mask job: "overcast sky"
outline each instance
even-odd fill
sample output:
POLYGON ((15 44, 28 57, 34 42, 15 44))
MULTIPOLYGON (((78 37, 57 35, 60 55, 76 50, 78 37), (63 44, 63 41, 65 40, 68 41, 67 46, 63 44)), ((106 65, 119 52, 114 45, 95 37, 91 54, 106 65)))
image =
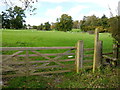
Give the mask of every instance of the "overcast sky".
MULTIPOLYGON (((26 16, 27 16, 26 20, 26 24, 35 25, 40 25, 40 24, 48 21, 51 22, 56 22, 56 19, 60 17, 63 14, 67 14, 71 16, 72 16, 73 20, 82 20, 83 16, 87 16, 95 14, 97 17, 101 17, 104 13, 107 17, 110 17, 110 13, 108 7, 109 6, 112 10, 112 11, 116 16, 117 12, 118 1, 120 1, 120 0, 42 0, 38 0, 38 2, 32 5, 38 9, 35 11, 36 15, 31 16, 30 13, 26 12, 26 16)), ((7 7, 9 6, 7 6, 2 2, 5 0, 0 0, 0 12, 4 11, 9 8, 7 7)), ((14 4, 19 6, 22 7, 22 4, 18 1, 20 0, 10 0, 15 3, 14 4)))

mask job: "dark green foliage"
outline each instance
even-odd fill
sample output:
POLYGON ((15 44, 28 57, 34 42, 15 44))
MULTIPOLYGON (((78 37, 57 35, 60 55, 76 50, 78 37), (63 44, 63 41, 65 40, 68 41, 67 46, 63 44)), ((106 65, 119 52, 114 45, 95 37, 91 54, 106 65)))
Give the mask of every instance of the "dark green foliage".
POLYGON ((115 16, 117 17, 113 17, 109 19, 109 22, 110 26, 109 30, 112 34, 112 35, 115 39, 117 42, 118 43, 120 44, 120 25, 119 27, 120 23, 120 16, 115 16))
POLYGON ((6 12, 2 12, 2 28, 5 28, 10 29, 10 21, 8 16, 6 12))
POLYGON ((48 23, 50 22, 46 22, 44 25, 44 30, 50 30, 50 26, 52 26, 48 23))
POLYGON ((56 30, 61 31, 66 31, 64 32, 68 31, 71 31, 72 29, 73 22, 71 21, 73 21, 71 16, 66 15, 68 14, 65 14, 61 15, 61 18, 57 18, 56 29, 56 30))
POLYGON ((101 28, 100 32, 104 32, 108 31, 106 29, 109 27, 108 22, 108 18, 104 15, 100 18, 99 18, 94 15, 90 16, 84 16, 83 20, 81 21, 81 25, 80 26, 82 30, 83 31, 87 32, 88 31, 93 31, 96 29, 94 28, 100 27, 101 28))
POLYGON ((25 22, 24 17, 25 19, 25 14, 23 9, 17 6, 13 7, 15 8, 10 8, 7 10, 5 11, 7 12, 2 12, 2 28, 4 28, 11 29, 9 28, 14 29, 20 29, 24 27, 24 24, 23 23, 25 22))
POLYGON ((33 29, 37 29, 37 26, 33 25, 33 29))
POLYGON ((88 31, 93 30, 97 27, 95 26, 98 26, 99 22, 98 24, 98 18, 94 15, 92 16, 86 16, 88 17, 84 16, 81 26, 81 29, 84 31, 88 31))
POLYGON ((37 27, 37 30, 50 30, 51 28, 51 24, 49 22, 45 22, 44 25, 42 24, 37 27))
POLYGON ((104 29, 109 27, 108 22, 108 18, 104 15, 103 15, 100 20, 100 27, 101 25, 104 29))
POLYGON ((93 16, 86 16, 88 17, 84 16, 83 20, 81 20, 81 25, 80 26, 82 31, 88 32, 87 31, 89 32, 92 31, 96 30, 94 29, 98 27, 99 27, 99 32, 108 32, 108 30, 111 34, 112 32, 112 35, 115 39, 117 42, 118 43, 120 43, 120 26, 119 28, 120 22, 120 16, 113 17, 111 18, 107 18, 104 14, 101 18, 97 18, 94 14, 93 16))

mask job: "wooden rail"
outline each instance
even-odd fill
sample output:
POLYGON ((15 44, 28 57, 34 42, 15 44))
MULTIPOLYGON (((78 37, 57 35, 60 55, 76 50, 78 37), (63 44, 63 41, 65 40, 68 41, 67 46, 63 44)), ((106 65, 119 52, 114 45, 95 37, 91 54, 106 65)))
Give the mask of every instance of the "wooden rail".
POLYGON ((112 52, 108 53, 104 53, 101 55, 112 55, 114 53, 112 52))
MULTIPOLYGON (((83 63, 88 63, 93 61, 91 60, 83 60, 84 57, 91 57, 94 55, 84 55, 84 50, 85 51, 91 51, 94 49, 92 48, 83 48, 83 43, 79 50, 75 53, 71 53, 72 49, 73 50, 77 51, 76 50, 79 46, 73 47, 2 47, 2 51, 17 51, 15 52, 11 55, 4 55, 4 54, 2 55, 3 59, 2 62, 3 60, 2 65, 3 63, 3 69, 2 67, 3 72, 12 71, 15 71, 13 72, 17 74, 11 75, 4 75, 4 73, 3 73, 3 77, 19 76, 23 76, 28 75, 26 76, 32 75, 36 75, 47 74, 56 73, 69 72, 74 69, 77 69, 79 73, 79 69, 83 67, 83 63), (38 51, 40 50, 51 50, 55 49, 63 49, 68 50, 62 53, 48 53, 42 54, 42 53, 38 51), (61 57, 65 56, 69 56, 67 55, 80 56, 78 59, 77 60, 77 65, 78 64, 77 68, 73 68, 76 64, 74 64, 75 61, 76 63, 76 58, 69 59, 65 58, 66 59, 61 59, 61 57), (36 70, 41 69, 49 69, 47 68, 51 69, 56 68, 60 69, 58 68, 63 68, 63 69, 63 70, 55 71, 40 72, 36 72, 36 70), (34 60, 34 56, 35 57, 44 57, 44 59, 47 59, 45 60, 42 59, 38 60, 34 60), (74 63, 72 64, 65 64, 62 62, 72 62, 74 63), (57 57, 52 58, 48 56, 55 56, 57 57), (79 52, 77 55, 77 53, 80 49, 80 55, 79 54, 79 52), (50 63, 54 63, 53 65, 49 65, 50 63), (20 59, 21 57, 23 58, 22 60, 20 59), (66 68, 65 71, 64 69, 65 68, 66 68), (29 58, 32 57, 33 57, 33 58, 29 58), (72 67, 71 69, 69 68, 72 67), (81 53, 82 51, 83 53, 81 53)), ((80 42, 82 42, 81 40, 80 42)))
POLYGON ((118 59, 116 58, 114 58, 109 56, 103 55, 103 58, 106 58, 110 60, 115 61, 118 59))
POLYGON ((74 47, 4 47, 3 46, 2 51, 17 51, 15 52, 11 55, 2 55, 3 59, 2 65, 3 77, 20 76, 22 76, 37 75, 44 74, 59 73, 71 71, 70 67, 74 65, 70 64, 64 64, 61 62, 72 62, 76 60, 74 59, 60 59, 62 56, 67 55, 75 55, 75 53, 71 53, 71 51, 77 49, 74 47), (70 49, 62 53, 55 53, 43 54, 37 50, 49 50, 52 49, 50 50, 55 49, 70 49), (49 68, 53 69, 54 68, 58 68, 59 71, 51 71, 43 72, 39 71, 41 72, 36 72, 36 70, 44 69, 48 69, 49 68), (37 60, 37 61, 30 58, 31 57, 36 57, 36 55, 39 59, 39 57, 43 57, 47 60, 37 60), (6 75, 3 73, 8 71, 14 71, 15 74, 11 75, 6 75), (57 56, 53 58, 52 58, 48 56, 57 56), (20 57, 24 57, 23 58, 21 62, 20 57), (63 68, 63 70, 59 70, 59 68, 63 68), (24 51, 25 51, 25 54, 21 53, 24 51), (32 52, 35 54, 30 54, 30 52, 32 52), (51 63, 54 63, 52 66, 51 63))
MULTIPOLYGON (((50 56, 63 55, 75 55, 75 53, 64 53, 66 54, 60 53, 56 53, 58 54, 55 53, 53 54, 41 54, 41 55, 50 56)), ((36 57, 40 55, 33 54, 30 54, 29 57, 31 57, 36 56, 36 57)), ((26 55, 16 55, 14 56, 21 57, 26 57, 26 55)), ((1 55, 4 57, 8 57, 13 55, 1 55)))
POLYGON ((2 47, 2 51, 8 51, 13 50, 11 51, 16 50, 21 50, 19 51, 28 50, 44 50, 57 49, 75 49, 75 47, 2 47))

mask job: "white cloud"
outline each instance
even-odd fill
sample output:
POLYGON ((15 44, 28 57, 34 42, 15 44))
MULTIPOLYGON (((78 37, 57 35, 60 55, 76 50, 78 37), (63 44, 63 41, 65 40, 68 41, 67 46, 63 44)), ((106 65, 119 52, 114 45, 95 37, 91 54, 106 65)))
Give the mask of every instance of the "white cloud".
POLYGON ((45 14, 46 16, 52 18, 50 17, 58 18, 59 17, 64 13, 63 10, 62 6, 57 6, 57 7, 52 9, 48 9, 45 14))
POLYGON ((72 16, 74 18, 72 19, 77 19, 79 15, 80 15, 82 10, 89 7, 85 6, 79 5, 77 6, 76 6, 72 8, 69 9, 66 13, 72 16))
POLYGON ((58 18, 63 14, 67 14, 73 17, 73 19, 75 19, 80 15, 81 11, 82 10, 88 7, 80 5, 79 5, 74 7, 73 7, 68 10, 69 11, 64 11, 62 6, 57 6, 57 7, 52 9, 48 9, 45 14, 47 18, 48 17, 52 18, 52 19, 55 23, 56 19, 57 18, 58 18))
MULTIPOLYGON (((60 17, 60 14, 56 14, 52 13, 53 14, 49 14, 48 16, 42 17, 30 17, 26 19, 27 24, 34 25, 41 25, 39 24, 44 23, 48 21, 51 23, 52 22, 56 22, 56 19, 60 17), (51 16, 49 16, 49 15, 50 15, 51 16)), ((109 11, 103 11, 102 13, 99 11, 91 11, 86 14, 75 12, 78 13, 77 15, 75 13, 74 16, 76 15, 76 16, 76 17, 72 19, 77 20, 82 20, 83 18, 83 16, 90 16, 94 14, 95 15, 98 17, 104 16, 103 15, 104 13, 107 17, 111 16, 109 15, 109 11)), ((59 10, 61 11, 61 16, 63 14, 62 11, 63 10, 59 10)), ((72 17, 73 17, 73 16, 72 15, 72 17)))
POLYGON ((81 10, 82 10, 87 7, 83 6, 78 5, 78 6, 73 7, 71 8, 67 11, 63 11, 63 7, 62 6, 58 6, 54 8, 50 9, 47 10, 45 14, 45 16, 39 17, 29 17, 29 19, 27 18, 26 20, 27 24, 36 25, 40 25, 40 24, 48 21, 51 22, 56 22, 57 17, 58 18, 63 14, 67 14, 73 17, 76 17, 72 19, 79 19, 78 16, 80 16, 81 10))
POLYGON ((98 17, 104 16, 102 15, 104 14, 109 17, 110 15, 109 11, 108 10, 104 11, 98 10, 99 11, 95 11, 91 9, 89 11, 87 14, 85 14, 81 11, 87 8, 90 8, 86 6, 83 6, 79 5, 74 7, 73 7, 68 10, 69 11, 64 11, 64 8, 62 6, 58 6, 54 8, 50 9, 47 9, 47 10, 44 17, 43 16, 38 18, 36 17, 29 17, 29 19, 26 19, 27 23, 27 24, 36 25, 40 25, 40 23, 43 23, 48 21, 51 22, 56 22, 57 17, 58 18, 63 14, 67 14, 73 17, 73 20, 82 20, 83 18, 83 16, 89 16, 94 14, 95 15, 98 17))
MULTIPOLYGON (((48 8, 46 12, 41 12, 43 13, 42 16, 36 17, 37 16, 32 17, 34 16, 29 16, 29 14, 27 19, 26 17, 27 24, 36 25, 40 25, 40 23, 43 23, 48 21, 51 22, 55 22, 57 18, 58 18, 63 14, 68 14, 73 17, 73 20, 79 20, 83 18, 83 16, 87 16, 95 14, 96 16, 100 17, 104 14, 108 16, 110 16, 110 11, 109 13, 108 4, 112 10, 113 14, 115 15, 118 13, 115 10, 117 9, 118 1, 120 1, 120 0, 37 0, 40 1, 32 5, 35 7, 39 9, 40 7, 40 9, 43 7, 41 7, 43 3, 41 2, 48 2, 48 7, 49 5, 49 3, 53 3, 57 5, 59 3, 77 3, 75 7, 70 7, 69 10, 65 11, 64 7, 60 6, 61 4, 58 6, 54 8, 53 7, 49 8, 48 8), (92 6, 93 4, 96 5, 92 7, 98 6, 99 7, 100 5, 100 8, 98 8, 98 11, 96 11, 92 9, 88 6, 86 5, 91 5, 89 4, 93 3, 92 6), (84 11, 81 11, 85 9, 87 8, 90 10, 86 12, 88 13, 86 14, 84 14, 84 11), (99 9, 104 8, 105 8, 105 11, 102 11, 99 9)), ((14 4, 22 7, 23 4, 20 2, 18 1, 20 0, 11 0, 14 4)), ((1 4, 1 1, 0 4, 0 5, 5 5, 3 3, 1 4)), ((39 12, 38 10, 37 14, 39 12)))
POLYGON ((100 6, 108 9, 108 4, 112 10, 115 11, 116 7, 117 9, 118 1, 120 1, 120 0, 39 0, 39 2, 43 2, 56 3, 62 3, 69 2, 76 3, 74 2, 79 3, 93 3, 100 6))
POLYGON ((51 8, 47 9, 47 10, 44 15, 46 15, 38 18, 36 17, 30 17, 29 20, 26 20, 28 24, 29 22, 32 25, 40 25, 40 23, 43 23, 48 21, 51 22, 56 22, 56 19, 60 17, 63 14, 67 14, 73 17, 73 20, 80 20, 84 17, 82 16, 89 16, 94 14, 95 15, 98 17, 100 17, 104 14, 109 17, 110 15, 109 9, 108 8, 108 4, 112 10, 112 11, 116 16, 115 9, 117 8, 117 4, 119 0, 40 0, 38 1, 42 3, 43 2, 56 3, 71 2, 83 3, 93 3, 97 5, 97 6, 101 6, 98 9, 98 11, 92 9, 88 6, 82 5, 81 4, 74 7, 69 8, 69 10, 67 11, 64 10, 64 7, 60 6, 54 7, 56 8, 51 8), (85 9, 87 8, 90 10, 86 13, 88 14, 84 14, 84 10, 83 12, 81 11, 85 9), (102 11, 101 8, 105 8, 105 11, 102 11))

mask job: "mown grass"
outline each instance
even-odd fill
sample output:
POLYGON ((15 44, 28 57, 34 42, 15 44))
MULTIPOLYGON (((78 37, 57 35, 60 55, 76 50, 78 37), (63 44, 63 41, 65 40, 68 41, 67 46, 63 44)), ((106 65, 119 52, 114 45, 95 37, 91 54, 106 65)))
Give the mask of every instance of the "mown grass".
MULTIPOLYGON (((93 48, 94 44, 94 34, 91 34, 91 35, 87 33, 77 32, 79 33, 75 32, 67 32, 51 31, 44 31, 28 30, 3 30, 2 33, 2 46, 5 47, 46 47, 63 46, 75 46, 76 42, 79 40, 83 40, 84 42, 84 47, 87 48, 93 48)), ((103 47, 106 49, 111 49, 112 47, 112 39, 110 35, 111 34, 105 33, 100 33, 100 40, 104 41, 103 42, 103 47)))
MULTIPOLYGON (((43 75, 39 76, 20 77, 12 78, 8 78, 8 81, 5 87, 6 88, 116 88, 120 84, 118 80, 118 70, 119 70, 116 66, 116 68, 107 67, 109 68, 100 69, 98 70, 93 74, 91 69, 85 69, 81 70, 81 72, 77 74, 74 72, 58 74, 43 75)), ((27 30, 2 30, 2 47, 45 47, 70 46, 75 46, 76 42, 79 40, 83 40, 84 42, 84 47, 87 48, 93 48, 94 44, 94 34, 90 34, 77 31, 78 30, 73 30, 73 32, 68 32, 50 31, 45 31, 27 30)), ((104 52, 108 52, 112 51, 112 48, 113 40, 109 33, 100 33, 100 40, 104 41, 103 42, 103 50, 104 52)), ((60 50, 53 51, 53 52, 50 50, 44 52, 52 53, 50 52, 55 53, 60 52, 60 50)), ((84 52, 90 54, 94 52, 84 52)), ((9 53, 8 51, 7 54, 9 53)))

